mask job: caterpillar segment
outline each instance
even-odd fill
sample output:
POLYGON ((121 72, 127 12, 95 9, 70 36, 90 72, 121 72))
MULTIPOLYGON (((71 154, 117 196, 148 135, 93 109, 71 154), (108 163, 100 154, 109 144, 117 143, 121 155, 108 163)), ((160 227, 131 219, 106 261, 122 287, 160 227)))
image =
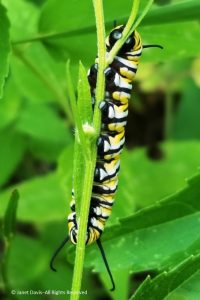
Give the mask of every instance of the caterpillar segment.
MULTIPOLYGON (((142 46, 140 36, 135 30, 132 35, 128 37, 118 54, 105 71, 105 99, 100 103, 99 107, 102 117, 102 123, 100 135, 97 141, 97 156, 90 208, 87 229, 86 244, 90 244, 97 241, 99 247, 102 247, 98 241, 104 229, 106 221, 110 216, 116 193, 118 184, 118 175, 120 167, 120 157, 125 141, 125 127, 127 122, 128 110, 128 103, 131 96, 132 86, 132 82, 135 76, 138 66, 138 62, 142 53, 142 46)), ((72 191, 71 212, 68 218, 69 235, 72 243, 77 244, 78 223, 76 219, 76 215, 74 194, 72 191)), ((94 108, 95 102, 95 94, 98 66, 98 57, 95 62, 88 71, 88 79, 91 89, 92 103, 94 108)), ((107 57, 109 52, 118 39, 122 38, 122 32, 125 26, 117 26, 106 39, 107 57)))

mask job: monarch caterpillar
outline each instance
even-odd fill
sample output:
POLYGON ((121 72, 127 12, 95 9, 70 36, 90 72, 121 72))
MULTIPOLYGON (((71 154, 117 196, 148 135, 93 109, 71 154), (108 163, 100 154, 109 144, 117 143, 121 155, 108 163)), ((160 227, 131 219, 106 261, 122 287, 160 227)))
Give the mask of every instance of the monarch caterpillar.
MULTIPOLYGON (((118 174, 120 166, 120 156, 125 140, 125 127, 127 122, 128 110, 128 102, 131 97, 132 85, 133 80, 137 71, 139 61, 143 48, 152 47, 162 47, 158 45, 150 45, 142 46, 141 38, 138 32, 134 31, 127 39, 115 58, 111 64, 105 70, 105 99, 100 103, 99 107, 101 111, 102 123, 100 135, 97 140, 97 158, 95 170, 91 201, 87 229, 86 244, 90 244, 96 241, 102 255, 106 267, 111 279, 112 285, 111 291, 115 289, 115 285, 100 239, 102 233, 107 219, 109 218, 114 201, 115 194, 118 184, 118 174)), ((77 242, 78 226, 76 218, 74 191, 72 189, 72 200, 70 204, 71 212, 68 217, 69 236, 64 240, 53 256, 50 265, 55 272, 53 265, 54 258, 69 239, 75 245, 77 242)), ((122 25, 114 28, 106 39, 107 56, 115 43, 122 37, 124 26, 122 25)), ((98 62, 98 57, 95 64, 91 66, 88 72, 88 79, 91 89, 92 100, 94 107, 95 101, 95 91, 97 78, 98 62)))

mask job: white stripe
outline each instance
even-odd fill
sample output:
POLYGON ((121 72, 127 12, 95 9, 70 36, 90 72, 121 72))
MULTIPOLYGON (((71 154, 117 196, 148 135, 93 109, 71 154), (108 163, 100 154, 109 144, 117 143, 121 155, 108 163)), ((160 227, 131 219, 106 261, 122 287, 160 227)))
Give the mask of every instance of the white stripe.
POLYGON ((104 142, 104 152, 105 152, 109 151, 110 147, 110 145, 105 139, 104 142))
POLYGON ((111 119, 115 117, 115 111, 113 107, 111 106, 109 106, 108 117, 111 119))
MULTIPOLYGON (((103 190, 108 191, 112 191, 116 190, 118 184, 118 180, 116 180, 114 184, 113 188, 111 188, 105 184, 95 184, 94 182, 94 186, 101 187, 102 187, 103 190)), ((94 194, 92 195, 97 195, 97 198, 101 200, 101 201, 105 201, 104 199, 99 197, 99 194, 92 193, 94 194)), ((112 203, 113 202, 112 200, 108 203, 112 203)))
POLYGON ((124 136, 122 140, 120 140, 120 142, 116 145, 111 145, 110 150, 116 150, 122 146, 125 142, 125 138, 124 136))
POLYGON ((107 172, 102 169, 100 169, 100 180, 102 180, 109 174, 107 172))
POLYGON ((99 229, 103 230, 104 227, 103 226, 101 222, 99 222, 96 218, 92 217, 91 220, 91 224, 95 227, 99 228, 99 229))
POLYGON ((127 88, 131 90, 132 89, 132 85, 130 84, 125 80, 124 80, 122 76, 120 76, 117 72, 114 80, 115 85, 122 88, 127 88))
POLYGON ((112 170, 108 171, 107 170, 107 175, 112 175, 116 173, 116 171, 118 168, 120 164, 120 160, 118 160, 118 161, 115 165, 112 170))
POLYGON ((129 100, 131 96, 130 94, 125 92, 121 92, 117 91, 120 95, 120 97, 123 97, 124 96, 128 98, 129 100))
POLYGON ((140 49, 136 51, 126 52, 125 55, 130 56, 134 56, 142 53, 142 48, 140 48, 140 49))
POLYGON ((128 110, 127 110, 123 112, 116 112, 115 110, 115 118, 119 119, 124 118, 128 116, 128 110))
POLYGON ((70 221, 74 221, 74 216, 77 214, 74 212, 72 213, 70 213, 68 217, 68 223, 70 221))
POLYGON ((128 67, 137 69, 137 65, 132 62, 134 61, 129 61, 129 60, 122 58, 118 56, 117 56, 114 58, 123 64, 128 67))

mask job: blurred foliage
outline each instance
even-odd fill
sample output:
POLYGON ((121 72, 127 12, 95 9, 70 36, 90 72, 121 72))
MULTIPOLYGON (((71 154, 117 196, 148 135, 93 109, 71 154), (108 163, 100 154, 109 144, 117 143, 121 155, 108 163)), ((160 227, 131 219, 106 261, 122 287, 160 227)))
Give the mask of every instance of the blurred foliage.
POLYGON ((1 5, 1 2, 0 5, 0 35, 1 33, 0 50, 1 64, 0 73, 0 99, 2 96, 2 89, 4 84, 5 78, 8 74, 8 68, 10 51, 10 47, 9 28, 10 26, 8 18, 6 14, 6 10, 4 6, 1 5))
MULTIPOLYGON (((104 265, 95 245, 89 246, 87 250, 83 287, 88 293, 85 299, 135 299, 148 299, 149 295, 154 299, 181 300, 196 300, 200 298, 199 281, 199 235, 199 175, 195 175, 200 164, 200 131, 199 127, 200 99, 200 49, 199 0, 156 0, 152 8, 138 29, 142 36, 143 44, 161 44, 165 49, 144 49, 130 106, 130 115, 134 114, 137 118, 135 133, 127 137, 127 144, 135 146, 123 151, 119 181, 119 187, 113 212, 108 222, 102 239, 110 266, 113 271, 117 287, 114 293, 107 292, 110 287, 104 265), (146 279, 134 296, 135 290, 149 273, 152 279, 146 279), (144 125, 144 119, 151 120, 152 128, 144 125), (191 178, 186 187, 184 180, 191 178), (158 295, 157 285, 162 286, 158 295), (91 273, 91 267, 97 274, 91 273), (148 158, 153 151, 152 159, 148 158)), ((17 212, 16 235, 11 245, 7 270, 9 283, 13 290, 70 290, 71 284, 74 247, 68 245, 67 258, 64 250, 57 260, 58 274, 49 272, 49 261, 54 250, 67 233, 66 219, 69 209, 72 181, 74 123, 68 99, 68 87, 66 81, 66 59, 71 60, 72 82, 76 82, 80 59, 88 68, 93 62, 97 53, 95 23, 92 1, 86 0, 61 1, 49 0, 0 0, 0 93, 3 97, 0 101, 0 214, 3 222, 13 188, 19 189, 20 197, 17 212)), ((106 28, 107 33, 113 26, 114 19, 119 25, 128 19, 132 0, 116 1, 104 1, 106 28)), ((56 295, 37 295, 37 300, 56 299, 56 295)), ((131 132, 133 124, 129 119, 128 131, 131 132)), ((91 107, 80 106, 81 111, 86 108, 86 114, 91 107)), ((16 299, 27 299, 22 295, 16 295, 16 299)), ((7 299, 13 299, 13 296, 7 295, 7 299)), ((141 0, 143 6, 147 0, 141 0)), ((58 297, 65 299, 67 295, 58 297)))
POLYGON ((3 293, 10 293, 10 287, 11 289, 10 282, 10 277, 8 273, 8 265, 10 257, 10 251, 12 244, 13 238, 15 234, 16 228, 16 221, 17 209, 19 197, 18 191, 14 190, 12 193, 7 206, 4 218, 2 223, 0 235, 0 242, 2 246, 1 252, 0 271, 1 276, 0 285, 0 292, 3 293))
POLYGON ((167 272, 162 273, 158 276, 152 280, 148 277, 147 278, 138 290, 134 296, 129 300, 144 299, 148 297, 149 300, 154 299, 160 300, 163 299, 169 294, 180 286, 197 272, 198 272, 200 265, 199 267, 200 261, 200 256, 198 255, 196 256, 192 256, 181 264, 172 270, 167 273, 167 272), (179 274, 179 276, 176 275, 179 274))

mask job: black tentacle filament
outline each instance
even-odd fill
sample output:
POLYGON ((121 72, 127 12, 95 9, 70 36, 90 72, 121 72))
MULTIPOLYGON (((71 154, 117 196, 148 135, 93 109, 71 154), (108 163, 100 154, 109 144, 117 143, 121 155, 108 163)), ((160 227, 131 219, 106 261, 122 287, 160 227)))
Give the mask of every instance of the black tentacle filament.
POLYGON ((55 272, 57 271, 54 267, 54 265, 53 267, 55 259, 59 253, 65 245, 69 240, 69 236, 67 236, 62 242, 58 248, 57 248, 52 257, 50 261, 50 266, 51 270, 55 272))
POLYGON ((144 45, 141 47, 146 48, 157 48, 164 49, 164 47, 160 45, 154 44, 150 44, 152 45, 144 45))
POLYGON ((114 291, 115 289, 115 285, 113 277, 111 271, 109 267, 108 262, 106 258, 106 256, 101 242, 99 238, 97 241, 96 241, 100 251, 105 265, 110 278, 112 285, 112 289, 111 287, 110 291, 114 291))

